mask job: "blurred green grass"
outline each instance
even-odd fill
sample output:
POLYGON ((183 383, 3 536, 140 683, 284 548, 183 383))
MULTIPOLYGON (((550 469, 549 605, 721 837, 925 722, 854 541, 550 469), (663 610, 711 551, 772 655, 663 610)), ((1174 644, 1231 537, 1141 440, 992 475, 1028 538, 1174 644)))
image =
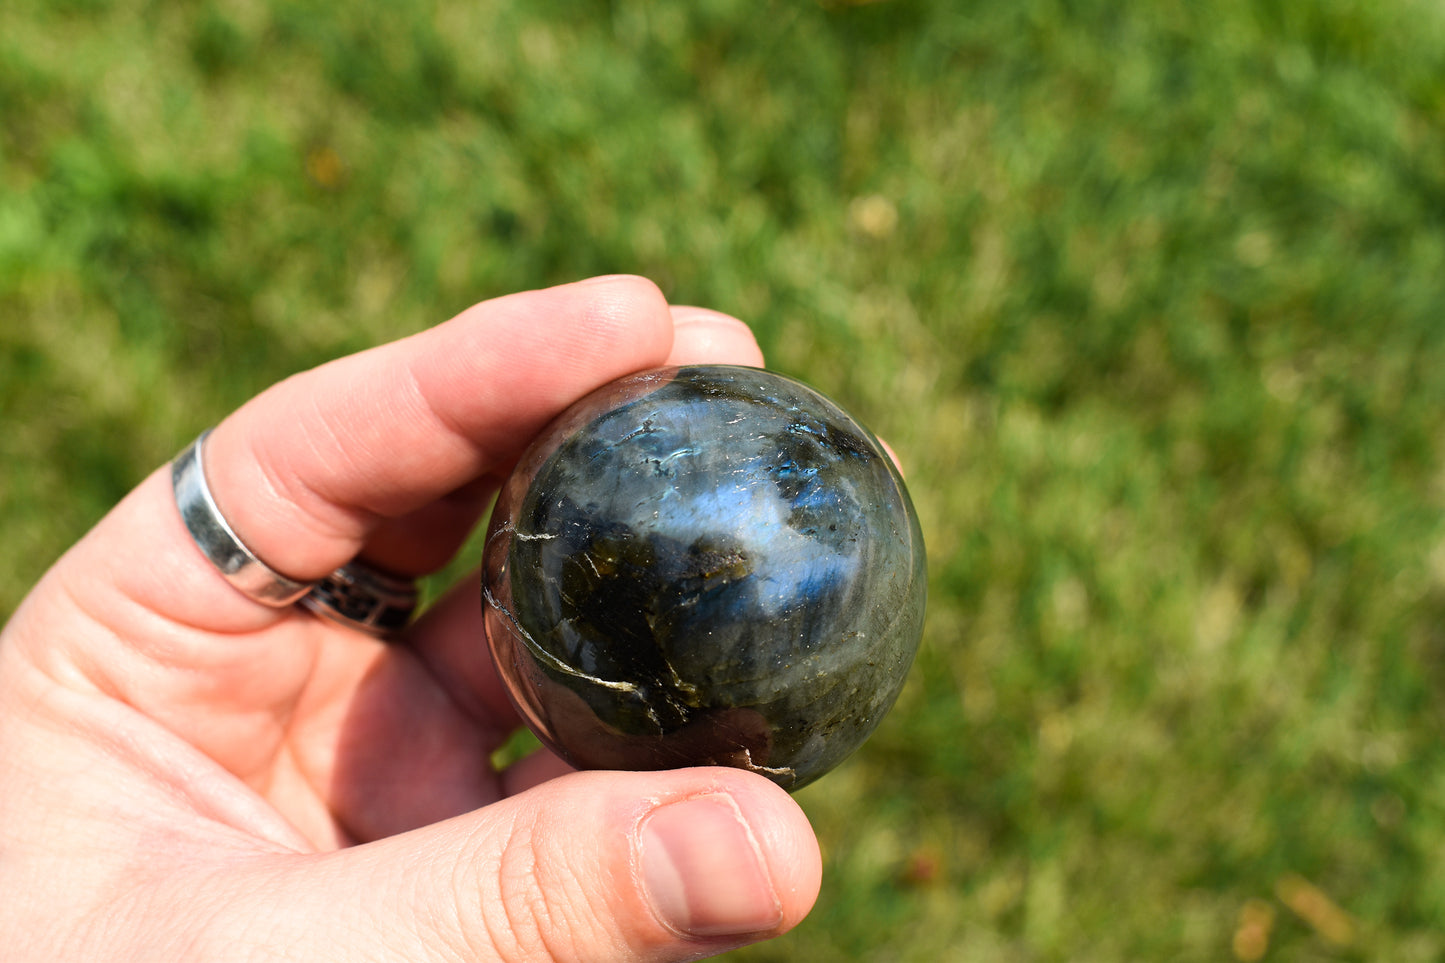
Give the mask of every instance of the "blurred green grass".
POLYGON ((826 888, 814 916, 783 941, 735 954, 749 960, 1435 960, 1445 956, 1445 758, 1439 746, 1445 667, 1445 12, 1426 0, 1297 0, 742 2, 365 0, 6 0, 0 10, 0 610, 9 613, 45 567, 145 473, 262 386, 324 359, 422 328, 488 296, 610 271, 647 273, 675 300, 717 306, 752 322, 772 363, 841 399, 901 452, 930 543, 932 592, 926 645, 897 710, 855 760, 800 796, 825 844, 826 888))

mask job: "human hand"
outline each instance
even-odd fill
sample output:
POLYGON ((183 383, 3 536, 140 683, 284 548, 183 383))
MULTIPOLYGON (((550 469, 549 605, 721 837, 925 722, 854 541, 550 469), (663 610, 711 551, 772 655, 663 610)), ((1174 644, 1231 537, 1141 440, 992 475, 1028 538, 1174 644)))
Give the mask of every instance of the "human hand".
MULTIPOLYGON (((466 580, 388 645, 293 607, 256 604, 221 577, 185 530, 164 468, 142 483, 44 576, 0 634, 0 945, 5 959, 672 960, 696 958, 787 931, 809 911, 820 882, 818 846, 797 804, 764 777, 733 769, 575 773, 544 752, 495 772, 490 755, 520 725, 485 652, 477 580, 466 580)), ((205 470, 220 509, 245 544, 273 569, 307 582, 356 557, 407 577, 435 571, 452 557, 525 443, 572 400, 622 374, 666 362, 762 363, 755 341, 741 323, 707 311, 669 307, 649 282, 624 276, 490 300, 435 328, 283 381, 217 425, 206 442, 205 470)))

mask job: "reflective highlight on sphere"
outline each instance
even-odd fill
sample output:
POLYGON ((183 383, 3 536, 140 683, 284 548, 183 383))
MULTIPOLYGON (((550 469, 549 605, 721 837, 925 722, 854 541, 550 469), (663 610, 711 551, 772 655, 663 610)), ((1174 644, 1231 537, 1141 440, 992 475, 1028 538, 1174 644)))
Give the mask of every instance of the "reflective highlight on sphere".
POLYGON ((865 740, 896 700, 921 639, 926 589, 925 555, 918 520, 901 478, 875 439, 833 403, 798 381, 755 368, 691 365, 644 372, 603 387, 567 410, 525 453, 497 499, 484 553, 485 628, 495 662, 521 715, 544 743, 578 768, 661 769, 695 765, 728 765, 758 771, 793 791, 833 768, 865 740))

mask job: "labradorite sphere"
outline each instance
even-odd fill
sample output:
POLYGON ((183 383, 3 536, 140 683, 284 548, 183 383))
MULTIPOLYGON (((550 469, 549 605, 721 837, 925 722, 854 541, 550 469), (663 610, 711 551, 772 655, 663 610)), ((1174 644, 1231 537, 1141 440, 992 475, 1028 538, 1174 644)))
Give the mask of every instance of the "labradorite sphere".
POLYGON ((576 767, 641 770, 724 764, 757 771, 793 791, 835 767, 872 733, 899 694, 921 639, 926 593, 925 554, 917 517, 899 473, 876 439, 835 404, 798 381, 756 368, 686 365, 643 372, 602 387, 567 410, 525 452, 497 499, 484 551, 485 626, 494 661, 521 716, 546 745, 576 767))

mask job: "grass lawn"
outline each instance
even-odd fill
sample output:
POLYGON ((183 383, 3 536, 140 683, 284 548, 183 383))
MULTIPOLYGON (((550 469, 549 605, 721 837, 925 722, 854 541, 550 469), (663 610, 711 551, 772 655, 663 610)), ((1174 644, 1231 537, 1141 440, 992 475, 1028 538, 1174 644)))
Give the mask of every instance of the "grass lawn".
POLYGON ((735 954, 738 961, 1438 960, 1445 956, 1445 33, 1445 8, 1432 0, 1014 0, 583 2, 576 0, 3 0, 0 20, 0 617, 58 554, 152 467, 262 386, 322 360, 423 328, 484 297, 610 271, 651 275, 673 300, 727 309, 754 324, 772 365, 833 394, 900 451, 924 524, 932 567, 925 648, 896 711, 853 761, 798 796, 824 840, 826 887, 813 917, 782 941, 735 954))

